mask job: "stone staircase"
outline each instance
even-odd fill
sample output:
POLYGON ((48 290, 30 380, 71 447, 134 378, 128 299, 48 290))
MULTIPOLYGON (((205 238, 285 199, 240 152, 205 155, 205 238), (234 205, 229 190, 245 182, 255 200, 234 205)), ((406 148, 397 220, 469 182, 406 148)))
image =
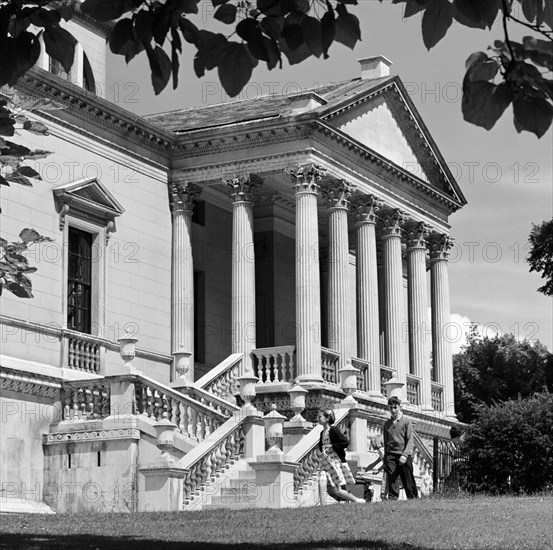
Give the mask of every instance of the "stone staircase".
POLYGON ((259 499, 257 489, 255 472, 251 469, 238 471, 238 475, 230 479, 228 485, 220 486, 220 493, 211 497, 211 502, 203 505, 202 509, 232 508, 233 509, 244 509, 255 508, 259 499))

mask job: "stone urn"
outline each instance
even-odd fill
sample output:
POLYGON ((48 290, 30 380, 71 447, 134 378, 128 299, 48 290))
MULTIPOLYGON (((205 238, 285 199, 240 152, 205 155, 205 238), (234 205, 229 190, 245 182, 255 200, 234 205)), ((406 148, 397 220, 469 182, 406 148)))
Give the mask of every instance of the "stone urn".
POLYGON ((177 382, 181 385, 187 385, 189 381, 188 382, 187 374, 190 369, 190 361, 191 353, 187 351, 180 347, 178 350, 172 353, 173 357, 173 362, 175 370, 176 376, 175 382, 177 382))
POLYGON ((164 413, 162 420, 154 424, 154 428, 156 431, 156 445, 162 453, 157 460, 159 462, 173 462, 175 459, 168 452, 174 447, 174 432, 177 428, 177 425, 173 423, 166 418, 167 413, 164 413))
POLYGON ((123 337, 118 339, 120 346, 120 355, 124 362, 124 366, 132 370, 133 370, 132 361, 135 357, 136 352, 136 348, 135 346, 138 339, 131 335, 125 334, 123 337))
POLYGON ((357 385, 358 381, 357 377, 360 371, 352 365, 350 360, 346 360, 346 366, 338 371, 340 378, 340 382, 342 391, 346 394, 345 402, 357 402, 353 396, 353 395, 357 390, 357 385))
POLYGON ((394 376, 383 384, 386 388, 386 393, 388 399, 393 396, 398 397, 402 402, 404 401, 403 396, 403 388, 405 384, 398 379, 394 376))
POLYGON ((272 403, 271 407, 271 411, 266 415, 263 418, 265 425, 266 440, 269 446, 267 453, 281 454, 280 443, 283 437, 283 425, 286 420, 286 417, 277 412, 276 405, 272 403))
POLYGON ((246 371, 242 376, 238 377, 238 379, 240 386, 240 395, 244 403, 242 410, 249 410, 254 411, 257 409, 250 402, 255 398, 256 394, 255 385, 259 382, 259 378, 250 371, 246 371))
POLYGON ((305 405, 306 395, 308 391, 304 389, 301 385, 296 383, 293 387, 289 389, 287 393, 289 394, 290 398, 290 409, 294 412, 295 416, 293 416, 290 422, 306 422, 305 418, 301 414, 305 409, 305 405))

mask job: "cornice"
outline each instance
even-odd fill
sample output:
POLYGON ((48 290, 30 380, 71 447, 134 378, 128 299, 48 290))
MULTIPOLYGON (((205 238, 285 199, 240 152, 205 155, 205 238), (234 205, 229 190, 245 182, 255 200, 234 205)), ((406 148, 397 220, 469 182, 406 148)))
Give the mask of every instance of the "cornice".
POLYGON ((266 121, 260 121, 260 128, 248 128, 241 131, 233 126, 230 131, 213 135, 213 130, 196 136, 185 136, 189 139, 179 137, 178 145, 173 158, 176 160, 184 158, 188 159, 216 154, 265 146, 273 144, 290 142, 308 138, 310 134, 310 127, 303 123, 290 122, 290 120, 285 120, 278 126, 267 126, 266 121))
POLYGON ((32 373, 26 373, 13 369, 2 367, 0 370, 0 387, 2 392, 7 391, 46 398, 49 399, 59 398, 61 387, 61 381, 48 376, 32 373))
MULTIPOLYGON (((117 106, 108 101, 88 92, 79 86, 63 81, 46 71, 37 67, 33 68, 18 81, 16 88, 32 96, 47 98, 66 107, 65 112, 110 132, 129 141, 170 158, 176 141, 176 136, 171 132, 166 131, 143 118, 117 106)), ((63 119, 46 111, 40 114, 49 119, 57 122, 63 119)), ((84 133, 84 131, 71 125, 74 130, 84 133)))
POLYGON ((444 205, 452 212, 460 209, 463 205, 427 183, 405 170, 368 147, 362 145, 336 128, 322 121, 317 121, 314 126, 319 135, 327 139, 327 141, 338 143, 354 153, 366 162, 367 161, 378 169, 386 172, 397 181, 405 182, 444 205))

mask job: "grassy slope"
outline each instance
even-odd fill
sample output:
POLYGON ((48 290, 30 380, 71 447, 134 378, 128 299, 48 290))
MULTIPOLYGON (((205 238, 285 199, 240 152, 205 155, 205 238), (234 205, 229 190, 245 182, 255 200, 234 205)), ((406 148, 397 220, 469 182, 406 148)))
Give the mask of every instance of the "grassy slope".
POLYGON ((524 549, 553 548, 553 497, 545 497, 450 499, 428 499, 417 501, 360 505, 347 504, 291 510, 219 510, 173 514, 161 513, 122 515, 61 515, 57 516, 3 515, 0 520, 0 548, 111 548, 129 548, 133 550, 204 549, 223 550, 256 549, 273 550, 289 548, 398 549, 524 549))

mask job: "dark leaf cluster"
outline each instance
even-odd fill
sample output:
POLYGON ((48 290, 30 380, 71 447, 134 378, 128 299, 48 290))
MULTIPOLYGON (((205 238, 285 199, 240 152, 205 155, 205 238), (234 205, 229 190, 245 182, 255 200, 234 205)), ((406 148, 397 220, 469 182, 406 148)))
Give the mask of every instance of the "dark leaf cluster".
POLYGON ((553 488, 553 393, 543 392, 525 398, 492 405, 482 405, 477 408, 475 421, 468 427, 462 439, 462 449, 466 457, 463 469, 466 477, 465 488, 471 491, 484 491, 496 494, 546 491, 553 488))
POLYGON ((529 238, 530 246, 530 251, 527 260, 530 265, 530 271, 537 271, 546 281, 544 285, 537 290, 547 296, 553 296, 553 219, 549 221, 545 221, 538 225, 533 225, 529 238))
POLYGON ((30 246, 42 242, 53 240, 41 235, 34 229, 24 228, 19 235, 20 241, 10 242, 0 237, 0 296, 4 288, 18 297, 25 298, 32 298, 32 283, 28 275, 35 272, 38 268, 30 266, 27 257, 23 254, 30 246))

